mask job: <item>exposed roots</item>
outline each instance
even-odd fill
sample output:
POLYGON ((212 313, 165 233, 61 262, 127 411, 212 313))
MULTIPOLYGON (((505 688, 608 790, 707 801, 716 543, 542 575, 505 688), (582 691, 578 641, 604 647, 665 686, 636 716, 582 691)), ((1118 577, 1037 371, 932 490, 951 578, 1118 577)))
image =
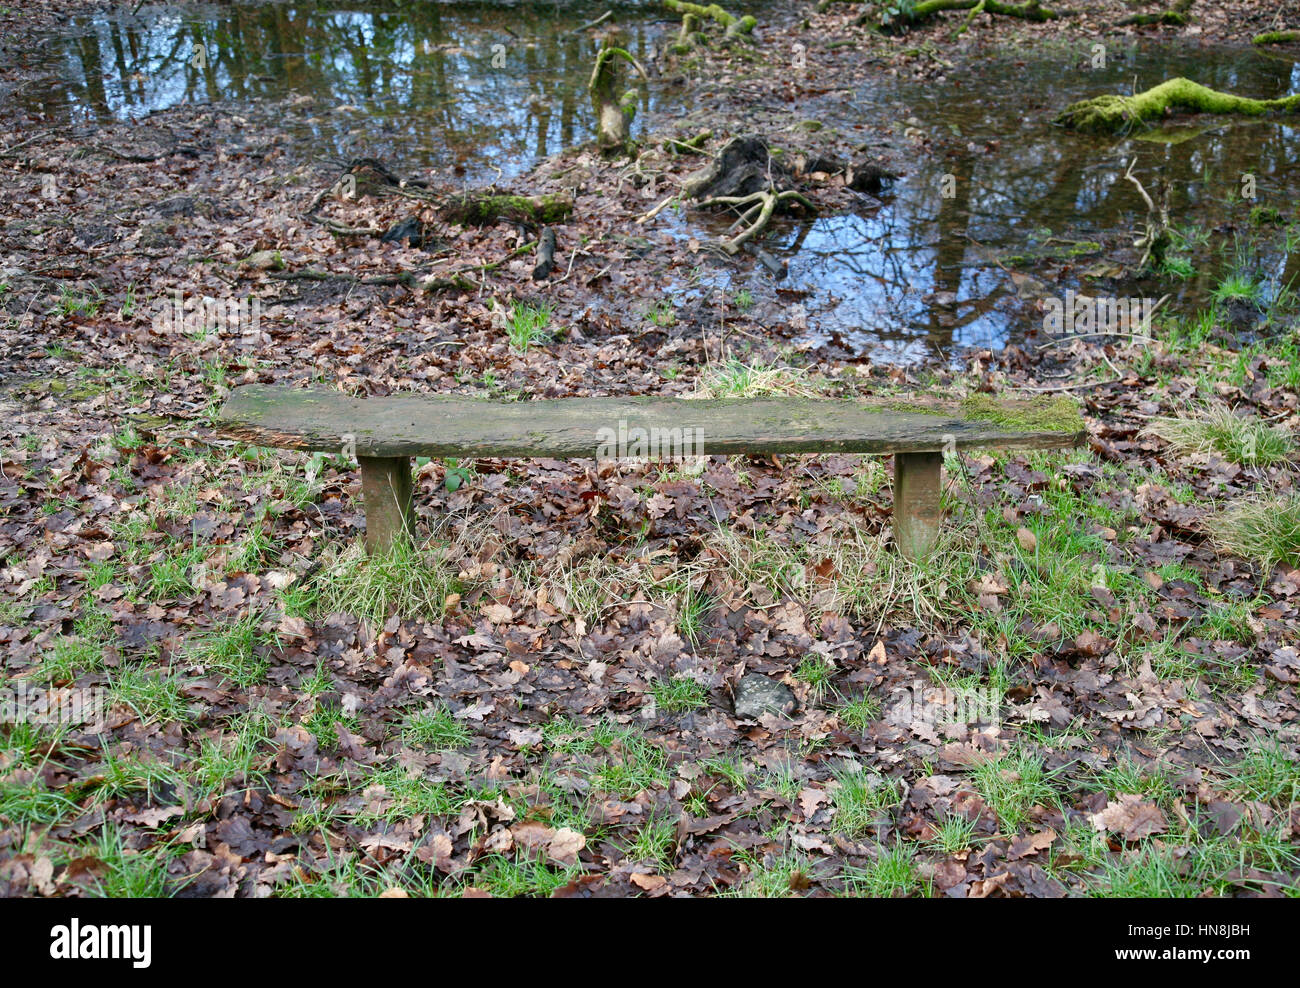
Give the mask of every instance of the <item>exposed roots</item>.
POLYGON ((701 208, 724 206, 742 212, 728 232, 734 231, 743 226, 743 230, 732 238, 722 241, 721 246, 728 254, 736 254, 742 245, 760 232, 766 227, 778 206, 790 202, 796 203, 809 212, 817 211, 812 202, 796 190, 777 191, 774 186, 741 197, 731 196, 710 198, 699 204, 701 208))
MULTIPOLYGON (((680 0, 662 0, 667 8, 683 16, 683 35, 687 35, 686 18, 692 17, 699 21, 711 19, 723 27, 727 38, 751 34, 758 21, 753 16, 747 15, 737 18, 717 4, 704 5, 680 0)), ((694 33, 692 28, 689 33, 694 33)))

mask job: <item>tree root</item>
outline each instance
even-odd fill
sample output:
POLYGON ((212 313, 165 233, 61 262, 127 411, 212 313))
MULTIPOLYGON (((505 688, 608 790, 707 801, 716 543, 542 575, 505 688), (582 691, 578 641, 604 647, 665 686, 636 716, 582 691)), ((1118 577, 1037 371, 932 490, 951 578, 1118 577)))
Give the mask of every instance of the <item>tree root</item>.
POLYGON ((748 15, 738 18, 728 12, 717 4, 704 5, 680 0, 662 0, 667 8, 682 15, 685 21, 685 16, 692 15, 700 20, 712 19, 724 28, 726 38, 751 34, 758 22, 755 17, 748 15))
POLYGON ((1195 0, 1176 0, 1169 9, 1160 13, 1135 15, 1123 19, 1117 22, 1117 26, 1144 25, 1162 24, 1172 26, 1185 26, 1191 18, 1189 12, 1195 0))
POLYGON ((1074 103, 1057 115, 1054 122, 1069 129, 1093 133, 1120 133, 1134 126, 1149 126, 1149 122, 1175 109, 1206 113, 1260 116, 1273 111, 1288 113, 1300 112, 1300 94, 1282 98, 1258 100, 1220 92, 1179 77, 1132 96, 1106 95, 1074 103))
POLYGON ((812 214, 816 212, 816 206, 801 193, 795 190, 777 191, 774 186, 743 196, 719 196, 699 202, 700 209, 715 206, 726 206, 734 210, 745 209, 727 232, 732 232, 743 226, 743 230, 731 239, 722 241, 721 246, 728 254, 736 254, 743 244, 754 237, 767 226, 779 205, 790 202, 796 203, 812 214))
POLYGON ((1168 207, 1168 189, 1166 185, 1158 193, 1162 199, 1158 208, 1140 181, 1132 173, 1137 158, 1134 158, 1127 167, 1124 178, 1134 185, 1145 202, 1148 212, 1145 228, 1141 236, 1134 241, 1134 247, 1141 248, 1144 252, 1136 270, 1141 273, 1161 266, 1171 241, 1169 231, 1170 221, 1168 207))

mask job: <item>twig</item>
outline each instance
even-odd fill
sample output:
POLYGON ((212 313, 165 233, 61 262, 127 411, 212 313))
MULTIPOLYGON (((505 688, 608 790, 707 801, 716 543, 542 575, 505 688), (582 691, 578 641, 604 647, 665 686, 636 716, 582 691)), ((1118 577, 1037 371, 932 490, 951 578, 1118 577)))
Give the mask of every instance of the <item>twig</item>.
POLYGON ((567 34, 575 35, 599 25, 608 19, 612 17, 612 11, 607 11, 597 18, 572 30, 567 34))

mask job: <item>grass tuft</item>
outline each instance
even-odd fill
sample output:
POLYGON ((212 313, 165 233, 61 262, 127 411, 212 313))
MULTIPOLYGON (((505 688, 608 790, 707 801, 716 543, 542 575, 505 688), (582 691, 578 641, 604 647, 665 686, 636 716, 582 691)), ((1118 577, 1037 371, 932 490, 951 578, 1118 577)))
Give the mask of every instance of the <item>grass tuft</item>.
POLYGON ((1203 454, 1216 453, 1231 462, 1248 465, 1268 465, 1285 461, 1294 451, 1296 445, 1290 435, 1257 419, 1238 416, 1225 406, 1217 405, 1196 415, 1154 419, 1145 431, 1167 442, 1176 451, 1183 454, 1203 454))
POLYGON ((1265 572, 1269 572, 1280 562, 1292 567, 1300 566, 1300 493, 1294 492, 1280 497, 1261 497, 1230 508, 1208 521, 1208 527, 1219 546, 1226 551, 1258 563, 1265 572))
POLYGON ((436 619, 444 616, 449 596, 463 589, 460 580, 456 577, 446 549, 430 541, 421 546, 408 537, 397 538, 386 551, 368 555, 361 545, 349 546, 323 567, 317 584, 318 606, 323 613, 338 612, 352 614, 372 627, 382 626, 394 613, 403 619, 425 618, 436 619))

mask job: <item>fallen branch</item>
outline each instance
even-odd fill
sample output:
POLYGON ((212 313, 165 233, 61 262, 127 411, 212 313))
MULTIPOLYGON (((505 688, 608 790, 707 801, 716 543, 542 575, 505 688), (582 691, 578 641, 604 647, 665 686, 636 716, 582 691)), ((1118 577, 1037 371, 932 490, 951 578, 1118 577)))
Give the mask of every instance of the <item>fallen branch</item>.
POLYGON ((460 194, 444 202, 438 210, 443 218, 462 225, 489 226, 504 219, 530 226, 550 225, 564 222, 574 209, 573 199, 561 194, 527 196, 487 190, 460 194))
POLYGON ((598 26, 613 16, 613 12, 608 10, 597 18, 582 25, 567 33, 574 35, 579 34, 591 28, 598 26))

